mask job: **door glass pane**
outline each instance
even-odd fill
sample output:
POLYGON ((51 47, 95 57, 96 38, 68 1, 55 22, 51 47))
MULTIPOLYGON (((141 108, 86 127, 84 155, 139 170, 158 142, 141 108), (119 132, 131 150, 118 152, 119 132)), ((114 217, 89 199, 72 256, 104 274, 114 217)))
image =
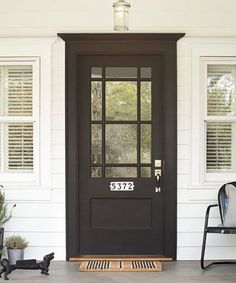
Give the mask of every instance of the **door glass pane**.
POLYGON ((106 124, 106 150, 105 148, 106 155, 106 163, 137 163, 137 125, 129 124, 106 124))
POLYGON ((151 82, 141 82, 141 120, 146 121, 150 121, 151 119, 151 82))
POLYGON ((145 177, 151 177, 151 167, 141 167, 141 177, 147 178, 145 177))
POLYGON ((92 81, 91 84, 91 120, 101 120, 102 118, 102 82, 94 81, 92 81))
POLYGON ((116 177, 121 177, 125 178, 130 177, 137 177, 137 168, 135 167, 106 167, 105 174, 105 175, 107 178, 116 177))
POLYGON ((235 83, 236 79, 236 65, 208 65, 207 84, 207 103, 208 115, 215 116, 236 115, 236 87, 235 83))
POLYGON ((102 68, 100 67, 92 67, 91 72, 91 78, 102 78, 102 68))
POLYGON ((136 120, 137 118, 137 83, 135 82, 119 82, 115 81, 117 82, 106 82, 106 120, 122 120, 120 121, 129 120, 136 120))
POLYGON ((142 124, 141 127, 141 142, 140 146, 141 150, 141 163, 151 163, 151 125, 149 124, 142 124))
POLYGON ((141 72, 141 78, 151 78, 151 68, 149 67, 142 67, 141 70, 140 74, 141 72))
POLYGON ((107 78, 137 78, 137 67, 106 67, 105 71, 106 77, 107 78))
POLYGON ((102 167, 91 167, 91 177, 94 178, 102 177, 102 167))
POLYGON ((97 124, 92 124, 91 127, 91 162, 95 164, 98 163, 102 163, 102 126, 97 124))

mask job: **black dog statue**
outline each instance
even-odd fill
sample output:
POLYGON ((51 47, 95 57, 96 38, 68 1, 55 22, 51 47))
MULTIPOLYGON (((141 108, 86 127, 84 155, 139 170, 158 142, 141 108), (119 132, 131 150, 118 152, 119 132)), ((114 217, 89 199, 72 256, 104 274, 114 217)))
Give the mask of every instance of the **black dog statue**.
POLYGON ((0 261, 0 263, 2 267, 2 269, 0 273, 0 278, 3 273, 4 273, 4 280, 9 280, 8 275, 13 271, 17 269, 32 270, 41 270, 41 274, 48 275, 49 275, 49 270, 50 262, 53 258, 54 260, 54 253, 49 253, 51 254, 48 254, 43 257, 43 261, 38 262, 34 259, 26 260, 20 260, 16 261, 16 264, 12 265, 10 264, 8 259, 5 258, 0 261))

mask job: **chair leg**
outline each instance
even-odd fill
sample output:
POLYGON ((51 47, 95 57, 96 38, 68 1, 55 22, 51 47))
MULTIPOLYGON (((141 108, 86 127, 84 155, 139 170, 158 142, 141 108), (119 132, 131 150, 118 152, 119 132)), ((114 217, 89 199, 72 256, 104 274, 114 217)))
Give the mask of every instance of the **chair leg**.
POLYGON ((205 230, 204 228, 203 239, 202 245, 201 256, 201 267, 204 271, 205 270, 207 266, 204 265, 205 250, 206 246, 207 232, 206 228, 205 230))
POLYGON ((204 229, 203 240, 202 244, 201 257, 201 266, 202 270, 206 270, 207 269, 211 266, 213 265, 230 264, 236 264, 236 261, 227 260, 223 261, 214 261, 206 265, 204 264, 205 260, 204 261, 205 255, 206 244, 207 236, 207 231, 208 230, 204 229))
POLYGON ((204 271, 205 270, 214 264, 220 264, 224 262, 212 262, 207 265, 204 264, 205 252, 206 247, 207 233, 207 229, 204 229, 203 240, 202 246, 201 257, 201 267, 204 271))

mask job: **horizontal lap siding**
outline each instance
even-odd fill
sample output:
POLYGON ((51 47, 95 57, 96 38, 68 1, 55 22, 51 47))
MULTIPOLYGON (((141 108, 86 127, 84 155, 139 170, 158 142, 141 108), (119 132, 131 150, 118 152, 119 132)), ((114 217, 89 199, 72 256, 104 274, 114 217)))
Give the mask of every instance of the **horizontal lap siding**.
MULTIPOLYGON (((228 247, 219 246, 215 247, 208 247, 206 251, 205 258, 208 259, 217 259, 215 260, 224 259, 235 259, 236 249, 236 247, 228 247)), ((177 249, 178 259, 181 260, 199 260, 201 251, 200 247, 196 244, 196 246, 194 247, 179 247, 179 245, 177 249)), ((199 269, 200 267, 200 260, 199 262, 199 269)))
MULTIPOLYGON (((51 231, 46 232, 32 231, 28 232, 24 231, 16 231, 16 233, 19 233, 24 237, 28 239, 30 243, 30 247, 49 247, 47 248, 56 247, 64 247, 65 245, 65 233, 63 230, 62 232, 56 231, 55 232, 51 231)), ((5 235, 5 237, 11 235, 11 232, 6 232, 5 235)))
POLYGON ((13 217, 10 222, 5 225, 6 232, 13 232, 11 233, 20 232, 31 232, 29 231, 38 232, 65 232, 65 219, 63 218, 33 218, 35 217, 29 218, 21 218, 13 217))
MULTIPOLYGON (((191 73, 188 71, 191 70, 191 57, 190 48, 186 47, 184 43, 180 41, 178 44, 178 74, 177 72, 178 80, 177 86, 178 92, 178 153, 178 174, 177 179, 178 195, 177 199, 178 203, 177 208, 177 213, 178 217, 177 222, 177 259, 182 260, 199 260, 201 251, 203 227, 206 208, 210 204, 217 203, 217 193, 219 188, 212 189, 196 187, 196 188, 189 187, 191 174, 191 88, 191 73)), ((214 235, 210 234, 208 238, 206 254, 206 258, 211 259, 218 259, 223 258, 230 259, 235 258, 236 250, 236 235, 214 235)), ((220 218, 218 208, 211 209, 211 218, 209 224, 216 225, 220 224, 220 218)))
MULTIPOLYGON (((196 247, 201 246, 202 242, 202 232, 179 232, 178 235, 178 244, 179 248, 180 246, 186 248, 191 247, 196 247)), ((208 247, 236 247, 236 239, 235 235, 229 235, 213 234, 209 234, 207 243, 208 247)))
POLYGON ((189 200, 189 192, 188 188, 190 172, 190 152, 191 130, 190 132, 191 122, 188 115, 191 110, 190 103, 191 88, 189 82, 189 76, 187 71, 191 62, 190 52, 178 45, 177 70, 177 144, 178 142, 177 161, 177 206, 177 259, 198 259, 200 255, 199 250, 201 243, 201 231, 202 231, 204 208, 200 207, 201 213, 200 218, 196 218, 199 214, 198 210, 199 204, 192 205, 189 200), (199 236, 195 241, 190 239, 197 234, 199 236))
POLYGON ((54 251, 56 260, 65 260, 65 141, 65 112, 64 91, 65 87, 64 82, 64 43, 61 41, 54 43, 52 50, 52 86, 51 127, 51 156, 52 160, 51 181, 51 188, 39 189, 32 190, 24 189, 8 190, 6 196, 10 206, 15 203, 18 204, 14 210, 12 219, 5 225, 5 237, 14 234, 19 234, 27 238, 30 243, 28 248, 25 251, 25 258, 34 258, 41 259, 46 254, 54 251))
MULTIPOLYGON (((16 202, 17 206, 15 209, 17 213, 14 213, 14 216, 18 218, 64 218, 65 216, 65 207, 64 203, 55 203, 51 201, 47 202, 39 202, 41 203, 35 202, 33 203, 29 202, 16 202)), ((14 203, 10 203, 11 206, 14 203)))

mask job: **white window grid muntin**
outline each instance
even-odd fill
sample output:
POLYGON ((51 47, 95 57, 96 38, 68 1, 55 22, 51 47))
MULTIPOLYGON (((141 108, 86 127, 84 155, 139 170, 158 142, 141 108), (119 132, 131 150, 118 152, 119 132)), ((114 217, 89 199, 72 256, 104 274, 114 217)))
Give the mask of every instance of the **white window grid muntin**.
POLYGON ((35 182, 39 183, 40 177, 40 139, 40 124, 39 126, 40 118, 40 57, 16 57, 6 58, 0 57, 0 67, 15 66, 32 66, 33 81, 32 90, 32 116, 1 116, 0 114, 1 133, 3 133, 4 124, 13 123, 21 123, 28 122, 33 124, 33 172, 27 172, 20 170, 17 172, 13 172, 1 171, 6 167, 5 164, 7 164, 7 156, 5 153, 8 151, 4 147, 4 135, 1 136, 1 170, 0 176, 3 182, 13 182, 15 181, 20 182, 24 182, 28 183, 35 182))
POLYGON ((236 178, 236 172, 229 172, 225 170, 221 172, 207 172, 206 158, 207 154, 206 149, 207 151, 206 140, 207 126, 207 122, 236 122, 236 115, 220 116, 207 116, 207 77, 208 73, 207 71, 209 65, 229 65, 236 66, 236 57, 224 57, 201 57, 200 60, 200 110, 199 108, 200 113, 200 117, 203 117, 200 122, 200 141, 202 141, 199 146, 200 154, 200 179, 201 183, 208 182, 213 182, 225 180, 231 180, 236 178))

